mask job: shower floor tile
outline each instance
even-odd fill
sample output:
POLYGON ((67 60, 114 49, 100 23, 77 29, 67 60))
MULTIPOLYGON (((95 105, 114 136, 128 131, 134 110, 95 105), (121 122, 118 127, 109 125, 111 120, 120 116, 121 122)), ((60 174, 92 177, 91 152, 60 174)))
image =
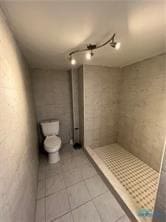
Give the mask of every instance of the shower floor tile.
POLYGON ((60 154, 61 160, 56 164, 49 165, 46 157, 42 156, 40 163, 40 173, 38 187, 36 218, 36 222, 104 222, 104 218, 102 219, 103 206, 99 204, 95 206, 95 201, 99 200, 101 204, 100 196, 102 200, 104 193, 112 199, 112 203, 110 200, 110 212, 105 211, 105 217, 109 217, 111 211, 114 215, 114 208, 116 204, 120 216, 115 219, 116 220, 112 219, 111 222, 118 222, 117 219, 120 220, 122 216, 127 217, 102 180, 93 166, 90 162, 83 150, 74 150, 70 145, 66 145, 62 147, 60 154))
POLYGON ((157 189, 159 175, 157 171, 154 170, 142 161, 127 151, 118 144, 113 144, 98 148, 93 149, 95 152, 99 157, 111 171, 123 186, 134 201, 138 208, 144 208, 153 210, 157 189))

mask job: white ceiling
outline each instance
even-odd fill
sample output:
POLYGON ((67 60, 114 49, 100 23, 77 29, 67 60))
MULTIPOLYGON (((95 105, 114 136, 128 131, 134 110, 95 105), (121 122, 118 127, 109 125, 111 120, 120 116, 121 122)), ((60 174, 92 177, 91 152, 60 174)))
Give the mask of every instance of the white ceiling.
MULTIPOLYGON (((68 60, 68 53, 73 49, 84 46, 89 43, 100 43, 107 39, 116 31, 117 37, 122 43, 121 49, 117 51, 110 47, 109 45, 97 51, 92 61, 88 62, 90 64, 112 66, 124 66, 149 57, 165 52, 166 29, 164 24, 166 20, 165 0, 130 0, 94 1, 78 0, 72 1, 68 0, 64 1, 43 1, 27 1, 9 1, 7 0, 0 3, 7 16, 10 25, 21 48, 31 67, 40 68, 45 68, 68 69, 70 66, 68 60)), ((85 62, 83 55, 77 55, 80 64, 85 62)))

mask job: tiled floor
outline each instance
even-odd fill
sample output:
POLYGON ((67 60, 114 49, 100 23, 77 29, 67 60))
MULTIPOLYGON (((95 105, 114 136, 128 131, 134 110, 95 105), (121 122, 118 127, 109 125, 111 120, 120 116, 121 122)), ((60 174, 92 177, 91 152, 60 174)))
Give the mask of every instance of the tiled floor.
POLYGON ((70 145, 66 145, 61 148, 60 157, 61 155, 61 160, 57 164, 49 165, 45 157, 41 157, 40 164, 38 186, 37 202, 36 213, 36 222, 129 222, 129 220, 111 193, 105 185, 93 166, 91 164, 82 150, 74 150, 70 145))

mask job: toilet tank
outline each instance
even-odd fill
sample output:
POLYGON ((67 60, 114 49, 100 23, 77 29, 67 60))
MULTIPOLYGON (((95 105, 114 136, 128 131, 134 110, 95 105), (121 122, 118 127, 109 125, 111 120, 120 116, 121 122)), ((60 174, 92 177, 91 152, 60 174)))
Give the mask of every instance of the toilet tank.
POLYGON ((47 121, 43 121, 39 124, 41 124, 42 131, 44 135, 45 136, 54 135, 58 135, 59 133, 59 121, 57 120, 45 120, 47 121))

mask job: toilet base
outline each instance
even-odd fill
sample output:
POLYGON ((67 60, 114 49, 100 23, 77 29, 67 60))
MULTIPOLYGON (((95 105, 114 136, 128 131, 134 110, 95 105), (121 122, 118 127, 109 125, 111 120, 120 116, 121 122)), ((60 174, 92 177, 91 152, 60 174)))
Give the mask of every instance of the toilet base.
POLYGON ((54 164, 58 162, 60 160, 59 151, 51 153, 48 153, 48 161, 50 164, 54 164))

